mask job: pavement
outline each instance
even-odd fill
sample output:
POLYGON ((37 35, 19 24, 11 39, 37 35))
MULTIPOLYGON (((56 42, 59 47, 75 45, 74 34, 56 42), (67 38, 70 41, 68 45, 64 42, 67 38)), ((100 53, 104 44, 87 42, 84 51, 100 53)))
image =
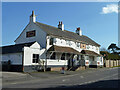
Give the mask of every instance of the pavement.
POLYGON ((117 75, 118 68, 90 68, 90 69, 75 71, 65 71, 65 74, 61 74, 61 72, 60 71, 56 72, 58 71, 52 72, 39 72, 25 73, 9 72, 1 72, 3 73, 2 77, 3 81, 3 87, 21 87, 21 86, 26 88, 27 87, 31 87, 31 88, 35 86, 36 88, 39 87, 43 88, 48 87, 58 87, 64 85, 66 87, 70 87, 74 85, 76 85, 73 87, 79 87, 79 85, 85 84, 89 82, 89 83, 96 82, 100 80, 104 80, 105 82, 105 78, 109 78, 108 80, 112 78, 113 78, 113 82, 117 82, 119 81, 114 81, 118 79, 118 73, 117 75), (71 86, 66 86, 69 85, 71 86))
POLYGON ((93 68, 89 69, 89 68, 85 70, 71 71, 65 71, 64 75, 63 73, 62 75, 61 71, 53 71, 39 72, 31 72, 27 73, 19 72, 7 72, 3 71, 5 72, 0 72, 0 78, 2 79, 2 83, 7 84, 11 83, 12 81, 13 83, 17 81, 18 82, 22 82, 24 79, 24 81, 30 79, 28 80, 33 80, 31 81, 38 79, 49 79, 55 77, 53 78, 58 77, 72 75, 76 74, 81 73, 92 71, 94 70, 92 69, 97 70, 102 68, 95 69, 97 68, 95 68, 91 69, 93 68))
POLYGON ((100 69, 102 68, 95 69, 97 68, 89 68, 85 70, 71 71, 65 71, 64 75, 63 73, 62 75, 61 71, 53 71, 39 72, 25 72, 27 73, 19 72, 7 72, 3 71, 5 72, 0 72, 0 78, 2 78, 2 81, 5 82, 20 81, 31 78, 34 79, 39 79, 37 78, 42 79, 46 79, 56 77, 64 76, 73 75, 78 73, 82 73, 91 71, 100 69))

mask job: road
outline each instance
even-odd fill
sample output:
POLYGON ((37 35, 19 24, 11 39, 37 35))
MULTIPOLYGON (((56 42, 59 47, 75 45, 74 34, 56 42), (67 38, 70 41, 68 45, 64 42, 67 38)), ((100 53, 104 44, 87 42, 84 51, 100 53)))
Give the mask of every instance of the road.
POLYGON ((105 68, 103 69, 92 69, 89 71, 81 73, 80 72, 72 75, 68 75, 56 77, 52 77, 45 79, 41 79, 37 78, 36 80, 30 81, 30 77, 28 80, 23 80, 23 82, 18 82, 7 84, 3 84, 3 88, 34 88, 38 89, 43 88, 118 88, 120 81, 118 72, 120 68, 105 68))

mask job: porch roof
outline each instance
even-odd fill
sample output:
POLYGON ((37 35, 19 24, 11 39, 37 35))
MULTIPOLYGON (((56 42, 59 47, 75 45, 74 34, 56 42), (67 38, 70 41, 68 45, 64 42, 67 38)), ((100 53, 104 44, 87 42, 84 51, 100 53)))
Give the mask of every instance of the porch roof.
POLYGON ((52 46, 47 50, 49 51, 58 52, 67 53, 80 54, 81 54, 81 53, 72 48, 68 47, 65 47, 53 45, 54 46, 52 46))
POLYGON ((99 56, 101 55, 93 51, 86 50, 82 50, 81 53, 84 54, 97 56, 99 56))

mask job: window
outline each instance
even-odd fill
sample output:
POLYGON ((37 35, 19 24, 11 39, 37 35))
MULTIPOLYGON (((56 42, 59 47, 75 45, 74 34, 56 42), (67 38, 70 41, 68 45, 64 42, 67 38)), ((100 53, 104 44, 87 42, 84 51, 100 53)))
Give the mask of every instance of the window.
POLYGON ((77 56, 77 60, 81 59, 80 58, 78 54, 77 56))
POLYGON ((66 44, 70 46, 72 45, 71 41, 67 40, 66 39, 66 44))
POLYGON ((56 45, 57 40, 55 37, 53 40, 53 41, 56 45))
POLYGON ((61 44, 63 42, 61 38, 60 41, 61 39, 61 44))
POLYGON ((55 59, 56 53, 54 52, 50 58, 51 59, 55 59))
POLYGON ((91 47, 88 45, 87 48, 88 49, 91 47))
POLYGON ((82 54, 81 56, 81 60, 84 60, 84 56, 82 54))
POLYGON ((70 58, 70 54, 68 53, 66 55, 68 61, 70 58))
POLYGON ((98 51, 98 47, 96 47, 96 51, 98 51))
POLYGON ((80 43, 76 42, 77 47, 80 47, 80 43))
POLYGON ((92 49, 94 49, 94 46, 92 46, 92 49))
POLYGON ((26 37, 34 37, 36 35, 36 31, 34 30, 32 31, 30 31, 26 32, 26 37))
POLYGON ((94 56, 89 56, 89 58, 90 60, 95 61, 94 56))
POLYGON ((66 44, 69 45, 69 41, 67 40, 66 39, 66 44))
POLYGON ((33 54, 33 63, 38 63, 39 58, 39 54, 33 54))
POLYGON ((65 53, 63 53, 61 57, 61 60, 65 60, 65 53))
POLYGON ((49 45, 53 45, 54 38, 50 38, 50 42, 49 45))
POLYGON ((69 40, 69 46, 73 45, 72 44, 71 40, 70 42, 69 40))

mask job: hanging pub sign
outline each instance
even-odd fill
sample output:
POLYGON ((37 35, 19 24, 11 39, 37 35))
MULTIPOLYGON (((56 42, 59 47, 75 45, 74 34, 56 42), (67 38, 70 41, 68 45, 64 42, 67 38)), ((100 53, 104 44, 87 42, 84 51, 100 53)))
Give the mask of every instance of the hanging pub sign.
POLYGON ((82 49, 86 49, 86 44, 82 44, 81 42, 80 46, 82 49))
POLYGON ((27 32, 26 33, 26 37, 31 37, 35 36, 36 32, 35 30, 27 32))

